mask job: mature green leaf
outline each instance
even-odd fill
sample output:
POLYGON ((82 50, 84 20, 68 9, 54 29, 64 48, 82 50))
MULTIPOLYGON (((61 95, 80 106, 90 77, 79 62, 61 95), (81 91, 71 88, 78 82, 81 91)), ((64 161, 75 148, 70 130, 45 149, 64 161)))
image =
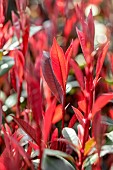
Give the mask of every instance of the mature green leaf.
POLYGON ((108 125, 113 125, 113 120, 106 116, 102 116, 102 123, 108 125))
POLYGON ((8 108, 10 108, 16 105, 17 101, 17 94, 15 93, 13 94, 12 94, 6 99, 5 104, 8 108))
POLYGON ((71 156, 64 153, 60 151, 58 151, 46 149, 43 156, 42 167, 43 170, 51 170, 55 169, 53 170, 59 170, 57 169, 61 170, 65 169, 66 170, 74 170, 74 168, 66 159, 70 160, 69 159, 71 156))
POLYGON ((101 157, 105 156, 107 154, 113 154, 113 145, 106 145, 102 146, 100 154, 101 157))
POLYGON ((83 162, 83 166, 84 168, 95 163, 98 159, 98 153, 91 155, 85 159, 84 164, 83 162))
POLYGON ((31 26, 30 29, 30 35, 29 36, 31 37, 41 30, 42 30, 42 26, 31 26))
POLYGON ((69 141, 70 141, 77 146, 79 145, 79 139, 74 129, 68 127, 64 127, 66 128, 63 128, 62 133, 63 137, 69 141))
POLYGON ((14 59, 8 56, 4 56, 2 59, 1 61, 0 59, 0 76, 2 76, 8 72, 13 66, 15 64, 14 59))
POLYGON ((110 132, 105 134, 113 143, 113 131, 110 132))

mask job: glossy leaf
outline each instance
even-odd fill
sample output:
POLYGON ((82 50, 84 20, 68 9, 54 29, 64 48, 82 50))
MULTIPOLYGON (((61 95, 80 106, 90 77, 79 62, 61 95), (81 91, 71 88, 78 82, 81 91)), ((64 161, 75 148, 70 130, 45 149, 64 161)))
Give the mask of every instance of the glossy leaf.
POLYGON ((51 127, 52 125, 52 121, 55 109, 56 105, 56 101, 54 99, 53 101, 49 107, 48 108, 46 112, 45 113, 44 118, 43 122, 44 120, 43 128, 42 133, 43 131, 43 139, 45 143, 47 142, 50 132, 51 127))
POLYGON ((14 65, 15 64, 14 59, 8 56, 4 56, 0 62, 0 76, 2 76, 8 72, 14 65))
POLYGON ((54 115, 52 121, 53 125, 54 124, 61 120, 62 118, 62 105, 60 104, 57 106, 56 106, 54 115))
MULTIPOLYGON (((19 75, 18 76, 19 82, 22 82, 23 80, 24 70, 24 66, 25 62, 24 57, 21 51, 17 50, 15 50, 14 53, 15 57, 14 55, 15 59, 15 65, 14 70, 15 68, 15 74, 19 75)), ((18 85, 19 87, 19 84, 18 85)))
POLYGON ((111 92, 112 93, 107 93, 103 94, 97 98, 93 106, 92 113, 93 117, 95 114, 95 113, 102 109, 109 101, 113 99, 113 93, 111 92))
POLYGON ((51 60, 52 68, 56 77, 56 78, 61 86, 64 92, 65 92, 66 78, 67 77, 66 72, 66 62, 64 53, 62 49, 58 44, 55 38, 54 37, 52 48, 51 46, 50 56, 51 60))
POLYGON ((29 35, 30 33, 29 37, 31 37, 35 35, 37 33, 42 30, 42 26, 32 26, 30 27, 30 31, 29 35))
POLYGON ((78 105, 82 112, 83 111, 85 114, 86 110, 86 104, 85 100, 82 100, 78 102, 78 105))
POLYGON ((76 29, 77 33, 80 43, 82 50, 83 53, 86 61, 87 63, 87 57, 86 46, 85 37, 84 33, 77 28, 76 29))
POLYGON ((42 64, 42 69, 43 75, 45 79, 45 80, 47 83, 50 89, 57 99, 58 101, 62 103, 63 97, 64 94, 62 89, 59 83, 56 78, 52 68, 51 61, 49 55, 49 53, 45 52, 43 53, 42 64))
POLYGON ((58 168, 61 169, 70 170, 74 170, 74 167, 65 159, 62 157, 67 157, 65 158, 71 157, 66 154, 62 152, 58 151, 50 150, 50 152, 48 152, 48 155, 46 150, 46 154, 45 152, 43 160, 42 165, 42 169, 46 170, 50 169, 48 170, 54 170, 52 169, 57 170, 58 168))
POLYGON ((73 48, 73 40, 70 45, 66 51, 65 53, 66 63, 66 74, 68 78, 69 66, 69 62, 72 56, 73 48))
POLYGON ((39 128, 38 131, 31 126, 26 122, 23 120, 22 119, 13 117, 14 121, 28 134, 39 146, 40 144, 40 133, 41 133, 39 128))
POLYGON ((111 125, 112 127, 113 123, 113 120, 110 118, 106 116, 102 116, 102 121, 101 122, 106 125, 111 125))
POLYGON ((92 138, 88 140, 85 144, 84 155, 87 155, 95 145, 96 143, 94 139, 95 138, 92 138))
POLYGON ((72 108, 79 122, 83 127, 84 125, 84 117, 80 111, 76 108, 72 106, 72 108))
POLYGON ((84 79, 83 74, 81 70, 76 61, 72 60, 71 61, 71 65, 74 70, 75 75, 77 80, 80 85, 80 86, 83 91, 85 85, 84 84, 84 79))
POLYGON ((110 132, 105 134, 113 143, 113 131, 110 132))
POLYGON ((20 23, 17 15, 12 11, 12 20, 14 28, 14 30, 19 41, 20 39, 20 23))
POLYGON ((109 42, 107 42, 104 46, 100 55, 98 58, 96 68, 96 79, 95 77, 96 81, 97 81, 99 77, 103 64, 108 50, 109 46, 109 42))
POLYGON ((57 142, 58 134, 58 128, 55 128, 55 129, 52 134, 51 139, 51 148, 55 150, 58 148, 58 140, 57 142))
POLYGON ((91 49, 92 47, 91 51, 95 50, 94 49, 94 39, 95 31, 94 22, 93 18, 92 9, 90 9, 90 12, 88 16, 88 26, 90 39, 91 45, 91 49))
POLYGON ((73 127, 75 124, 77 120, 76 114, 74 114, 71 119, 68 126, 69 128, 73 128, 73 127))
POLYGON ((104 131, 105 133, 106 126, 103 125, 101 121, 102 120, 101 113, 99 112, 97 112, 94 116, 92 123, 92 135, 95 139, 96 143, 96 146, 98 150, 99 155, 100 153, 102 142, 104 131))
POLYGON ((10 95, 10 97, 9 95, 5 101, 5 105, 9 108, 11 108, 17 104, 17 94, 15 93, 13 94, 10 95))
POLYGON ((79 140, 77 135, 74 129, 66 127, 64 129, 63 127, 62 133, 63 137, 69 141, 71 141, 74 145, 78 146, 79 144, 79 140))

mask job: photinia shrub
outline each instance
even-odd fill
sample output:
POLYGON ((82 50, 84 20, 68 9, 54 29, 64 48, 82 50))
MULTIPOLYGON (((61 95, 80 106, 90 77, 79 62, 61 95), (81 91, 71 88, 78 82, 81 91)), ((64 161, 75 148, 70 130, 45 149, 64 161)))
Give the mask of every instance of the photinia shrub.
POLYGON ((42 170, 59 170, 63 169, 68 170, 111 170, 113 166, 112 156, 113 152, 113 87, 113 53, 112 48, 113 44, 112 37, 112 1, 107 2, 98 0, 92 2, 91 0, 78 3, 72 0, 68 1, 60 0, 56 1, 46 0, 37 2, 24 0, 15 0, 15 11, 11 11, 11 20, 8 21, 5 19, 7 15, 7 9, 10 10, 9 5, 6 0, 0 0, 0 93, 1 91, 0 100, 0 170, 7 170, 35 169, 42 170))

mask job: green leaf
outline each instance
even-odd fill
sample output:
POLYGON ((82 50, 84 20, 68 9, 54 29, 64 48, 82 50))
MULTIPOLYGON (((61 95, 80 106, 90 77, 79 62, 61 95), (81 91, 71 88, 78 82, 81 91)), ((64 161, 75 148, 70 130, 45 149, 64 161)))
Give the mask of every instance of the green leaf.
POLYGON ((102 116, 102 123, 108 125, 113 125, 113 120, 106 116, 102 116))
POLYGON ((44 154, 49 156, 53 156, 62 157, 67 159, 71 161, 73 161, 73 158, 69 155, 63 152, 58 150, 46 149, 45 148, 44 154))
POLYGON ((30 29, 30 37, 31 37, 41 30, 42 30, 42 26, 31 26, 30 29))
POLYGON ((86 62, 82 53, 78 55, 77 55, 75 59, 78 64, 81 68, 85 68, 84 67, 86 64, 86 62))
POLYGON ((2 76, 8 72, 14 65, 15 64, 14 59, 8 56, 4 56, 2 60, 0 60, 0 76, 2 76))
POLYGON ((63 127, 62 133, 63 137, 69 141, 71 141, 74 145, 78 146, 80 143, 79 144, 79 139, 74 129, 66 127, 64 129, 63 127))
POLYGON ((44 152, 42 164, 42 169, 45 170, 59 170, 57 169, 61 170, 65 169, 66 170, 75 170, 75 169, 65 158, 64 160, 64 156, 66 158, 70 157, 70 155, 68 155, 60 151, 58 151, 46 149, 44 152))
POLYGON ((100 154, 101 157, 105 156, 107 154, 113 154, 113 145, 106 145, 102 146, 100 154))
POLYGON ((113 143, 113 131, 110 132, 105 134, 113 143))
POLYGON ((8 108, 10 108, 16 105, 17 101, 17 94, 15 93, 11 95, 6 99, 5 104, 8 108))
POLYGON ((83 166, 84 168, 89 166, 90 165, 94 164, 98 159, 98 153, 91 155, 85 159, 84 164, 83 162, 83 166))

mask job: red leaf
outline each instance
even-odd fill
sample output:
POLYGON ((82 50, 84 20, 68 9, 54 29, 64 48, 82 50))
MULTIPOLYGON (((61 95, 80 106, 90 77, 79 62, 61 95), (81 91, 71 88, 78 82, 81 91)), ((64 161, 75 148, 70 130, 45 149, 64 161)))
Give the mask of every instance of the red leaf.
POLYGON ((66 74, 68 78, 69 66, 69 62, 72 55, 73 49, 73 40, 65 53, 66 63, 66 74))
POLYGON ((77 62, 72 59, 71 60, 71 66, 73 67, 76 78, 82 90, 83 90, 85 85, 84 84, 84 79, 83 74, 80 68, 77 63, 77 62))
POLYGON ((51 149, 57 149, 58 147, 58 140, 57 142, 58 136, 58 128, 55 128, 55 129, 52 134, 51 141, 51 149))
POLYGON ((14 12, 13 10, 12 12, 12 19, 15 31, 16 35, 19 41, 20 39, 20 28, 21 30, 20 25, 19 18, 17 16, 14 12))
POLYGON ((66 75, 67 77, 66 72, 66 63, 64 53, 62 49, 58 44, 55 38, 54 37, 52 48, 51 46, 50 56, 53 70, 56 77, 56 78, 63 89, 65 93, 66 79, 66 75))
POLYGON ((28 24, 27 22, 26 27, 24 31, 22 39, 23 37, 23 47, 22 52, 23 50, 23 55, 26 56, 27 48, 28 48, 28 44, 29 32, 30 27, 29 26, 29 22, 28 24))
POLYGON ((89 37, 91 44, 92 49, 90 50, 93 51, 94 49, 94 40, 95 30, 93 17, 92 13, 92 9, 90 9, 90 12, 88 16, 88 25, 89 33, 89 37))
POLYGON ((81 110, 85 113, 86 111, 86 104, 85 100, 82 100, 78 102, 78 105, 81 110))
POLYGON ((33 113, 34 118, 37 123, 37 125, 40 125, 40 123, 42 119, 42 99, 40 89, 40 79, 39 81, 37 80, 31 75, 27 72, 26 75, 27 87, 28 97, 28 101, 33 113))
POLYGON ((63 99, 63 95, 64 95, 63 91, 60 85, 55 76, 51 65, 51 61, 48 53, 46 52, 43 53, 42 64, 42 69, 43 75, 45 79, 45 80, 47 83, 52 92, 57 99, 58 101, 62 103, 63 99))
POLYGON ((95 81, 99 80, 98 79, 103 65, 106 55, 109 45, 109 42, 107 42, 104 46, 100 55, 98 58, 96 68, 96 76, 95 81))
POLYGON ((95 114, 95 113, 102 109, 112 98, 113 100, 113 93, 111 92, 112 93, 108 93, 102 94, 102 95, 98 97, 93 106, 92 112, 93 118, 95 114))
POLYGON ((18 76, 20 82, 22 82, 23 78, 24 70, 24 64, 25 62, 24 57, 21 51, 17 50, 14 51, 15 59, 15 69, 18 76))
POLYGON ((101 124, 101 113, 99 112, 97 112, 94 116, 92 123, 92 135, 95 139, 97 148, 98 150, 98 154, 100 151, 100 150, 102 143, 103 135, 105 131, 106 127, 105 125, 101 124))
POLYGON ((12 150, 15 149, 15 152, 8 152, 10 151, 5 148, 3 152, 0 157, 0 169, 3 170, 11 170, 9 169, 14 170, 16 169, 19 170, 21 166, 21 162, 18 156, 19 156, 18 153, 15 148, 12 148, 12 150), (15 155, 15 156, 12 155, 16 154, 15 155), (18 161, 17 159, 18 157, 18 161))
POLYGON ((73 127, 75 124, 77 120, 77 118, 75 114, 74 114, 71 119, 68 126, 69 128, 73 128, 73 127))
POLYGON ((77 28, 76 29, 77 33, 80 43, 82 51, 86 61, 87 63, 88 52, 86 46, 85 34, 77 28))
POLYGON ((84 117, 80 111, 76 108, 72 106, 74 112, 79 122, 83 127, 84 125, 84 117))
POLYGON ((73 56, 75 57, 77 55, 79 46, 79 39, 77 37, 73 42, 73 56))
POLYGON ((53 100, 53 101, 45 113, 44 119, 43 130, 42 129, 43 135, 43 139, 45 143, 45 145, 47 141, 49 136, 52 123, 52 121, 55 109, 56 105, 56 100, 53 100))
POLYGON ((1 128, 2 120, 2 104, 0 100, 0 126, 1 128))
POLYGON ((39 146, 40 144, 40 139, 41 141, 40 136, 40 132, 41 134, 40 129, 37 130, 30 126, 28 123, 21 119, 13 117, 14 121, 20 126, 21 126, 21 128, 35 141, 39 146))
POLYGON ((55 112, 53 117, 52 122, 54 124, 61 120, 62 118, 62 105, 60 104, 55 108, 55 112))
POLYGON ((15 149, 16 147, 16 149, 20 154, 26 162, 29 167, 31 166, 30 160, 29 160, 28 156, 24 150, 23 147, 21 147, 17 141, 12 137, 10 137, 10 140, 14 147, 15 149))

